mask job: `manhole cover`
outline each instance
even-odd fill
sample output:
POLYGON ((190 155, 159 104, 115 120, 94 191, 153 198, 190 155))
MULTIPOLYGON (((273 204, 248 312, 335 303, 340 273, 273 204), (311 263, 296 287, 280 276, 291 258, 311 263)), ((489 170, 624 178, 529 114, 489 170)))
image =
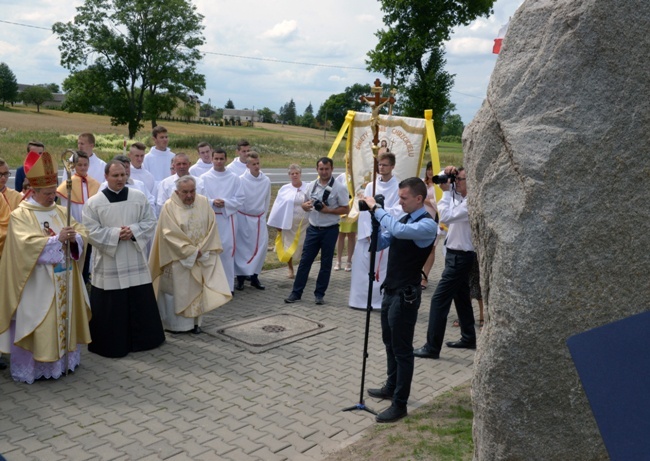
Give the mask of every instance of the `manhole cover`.
POLYGON ((253 319, 225 326, 209 332, 229 341, 242 346, 251 352, 258 353, 311 336, 334 329, 336 326, 327 326, 319 322, 291 314, 279 314, 271 316, 253 319))

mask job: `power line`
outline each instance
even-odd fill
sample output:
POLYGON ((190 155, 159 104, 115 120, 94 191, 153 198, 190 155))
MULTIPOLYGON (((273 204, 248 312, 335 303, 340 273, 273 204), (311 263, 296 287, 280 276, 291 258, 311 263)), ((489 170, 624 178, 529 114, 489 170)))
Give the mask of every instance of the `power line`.
POLYGON ((3 20, 0 20, 1 23, 12 24, 10 25, 15 25, 32 28, 38 29, 47 30, 51 32, 51 30, 52 29, 43 27, 30 25, 26 24, 17 23, 3 20))
POLYGON ((263 61, 288 64, 303 65, 307 66, 316 67, 336 68, 343 69, 360 70, 367 71, 367 69, 355 67, 347 66, 330 65, 324 64, 301 62, 280 60, 276 59, 246 56, 240 55, 222 53, 203 51, 201 51, 205 54, 210 54, 214 55, 244 59, 263 61))
MULTIPOLYGON (((316 63, 300 62, 258 57, 247 56, 206 51, 200 51, 204 54, 208 54, 227 57, 260 61, 297 65, 315 67, 332 68, 364 71, 368 72, 366 68, 362 68, 350 66, 345 66, 322 64, 316 63)), ((0 20, 0 23, 4 23, 14 25, 31 28, 51 31, 50 28, 43 27, 19 23, 2 20, 0 20)), ((485 99, 482 97, 459 92, 451 89, 450 92, 477 99, 485 99)))

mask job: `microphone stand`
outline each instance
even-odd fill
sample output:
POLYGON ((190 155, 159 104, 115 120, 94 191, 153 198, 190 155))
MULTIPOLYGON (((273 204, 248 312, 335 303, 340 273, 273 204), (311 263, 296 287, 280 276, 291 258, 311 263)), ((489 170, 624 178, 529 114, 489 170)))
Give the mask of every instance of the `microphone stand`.
POLYGON ((359 402, 352 406, 344 408, 342 411, 346 411, 361 410, 366 411, 374 415, 378 413, 367 407, 364 402, 365 373, 368 354, 368 344, 369 332, 371 313, 373 309, 372 305, 373 289, 375 274, 375 270, 376 254, 378 242, 379 229, 380 225, 372 212, 371 214, 372 230, 370 244, 370 256, 369 279, 367 299, 366 316, 363 356, 361 378, 359 398, 359 402))

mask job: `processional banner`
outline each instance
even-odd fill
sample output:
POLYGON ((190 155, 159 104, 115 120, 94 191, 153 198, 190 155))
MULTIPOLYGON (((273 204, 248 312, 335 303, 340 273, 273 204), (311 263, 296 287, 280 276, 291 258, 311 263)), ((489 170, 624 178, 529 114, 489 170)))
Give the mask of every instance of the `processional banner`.
MULTIPOLYGON (((434 130, 431 110, 426 110, 424 119, 387 115, 379 115, 378 125, 380 146, 384 146, 396 156, 396 166, 393 173, 400 180, 420 175, 427 143, 429 144, 434 174, 440 170, 440 164, 434 130)), ((367 184, 373 182, 374 160, 372 147, 374 135, 374 122, 370 113, 349 111, 345 121, 329 153, 329 158, 333 157, 343 137, 347 133, 346 151, 345 158, 348 189, 353 200, 351 204, 350 219, 358 214, 358 197, 362 196, 367 184)), ((436 194, 442 194, 438 189, 436 194)))

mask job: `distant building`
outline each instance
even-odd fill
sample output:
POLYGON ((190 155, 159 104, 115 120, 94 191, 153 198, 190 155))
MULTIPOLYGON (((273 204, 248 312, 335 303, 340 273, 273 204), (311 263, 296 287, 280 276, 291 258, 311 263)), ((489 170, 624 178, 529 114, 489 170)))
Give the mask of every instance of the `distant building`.
POLYGON ((256 110, 240 109, 223 109, 223 119, 225 123, 232 124, 238 122, 243 125, 247 124, 250 122, 254 123, 259 121, 259 116, 256 110))

